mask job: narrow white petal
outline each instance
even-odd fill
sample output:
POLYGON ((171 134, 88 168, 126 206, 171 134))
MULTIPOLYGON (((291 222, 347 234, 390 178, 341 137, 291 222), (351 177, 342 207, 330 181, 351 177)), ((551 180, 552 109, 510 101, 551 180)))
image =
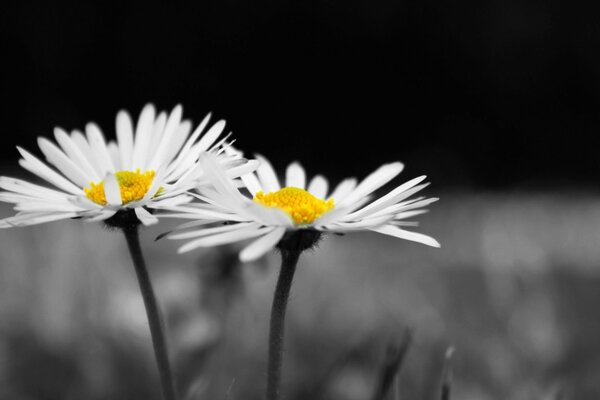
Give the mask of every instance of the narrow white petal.
POLYGON ((263 236, 256 240, 246 247, 240 252, 239 257, 242 262, 247 262, 255 260, 259 258, 263 255, 270 250, 274 248, 281 239, 286 232, 286 228, 277 228, 269 233, 263 236))
POLYGON ((206 132, 198 142, 199 146, 197 151, 206 151, 210 149, 222 133, 224 129, 226 124, 226 120, 219 120, 206 132))
POLYGON ((185 141, 191 131, 192 125, 189 120, 185 120, 181 122, 181 123, 169 143, 166 143, 169 147, 160 163, 153 169, 160 168, 163 166, 168 166, 173 160, 178 153, 185 141))
MULTIPOLYGON (((380 226, 388 222, 392 219, 392 216, 386 216, 383 216, 356 221, 346 222, 337 221, 333 223, 327 224, 326 229, 334 231, 351 231, 364 230, 369 228, 376 227, 380 226)), ((314 224, 318 224, 318 220, 314 224)))
POLYGON ((428 186, 428 184, 417 185, 427 177, 421 176, 405 183, 373 202, 363 208, 348 216, 349 219, 354 219, 361 218, 366 215, 374 213, 379 210, 383 209, 389 205, 400 202, 428 186))
POLYGON ((154 123, 152 128, 152 132, 149 138, 149 145, 147 146, 145 154, 143 156, 141 164, 142 169, 149 169, 148 166, 152 159, 156 153, 161 142, 164 134, 168 116, 165 111, 159 113, 154 123))
POLYGON ((275 207, 268 207, 252 202, 248 202, 244 207, 242 211, 245 214, 265 225, 274 226, 282 226, 290 228, 294 226, 294 223, 291 217, 287 213, 280 209, 275 207))
POLYGON ((158 199, 154 201, 150 204, 148 206, 152 208, 159 208, 162 206, 176 206, 188 203, 192 201, 193 197, 188 195, 182 194, 184 195, 178 195, 173 197, 163 198, 158 199))
POLYGON ((150 214, 147 210, 142 207, 135 207, 134 211, 138 219, 141 221, 143 225, 147 226, 155 224, 159 221, 157 217, 150 214))
POLYGON ((116 171, 125 169, 121 166, 120 154, 118 146, 116 142, 114 141, 110 141, 107 146, 108 151, 116 171))
POLYGON ((160 169, 161 170, 156 171, 155 175, 151 184, 148 190, 144 196, 142 200, 147 201, 153 198, 160 189, 163 183, 163 180, 164 170, 160 169))
POLYGON ((407 231, 399 228, 395 226, 387 225, 383 225, 385 226, 370 228, 370 230, 387 235, 388 235, 403 239, 418 242, 430 246, 439 248, 441 247, 438 241, 433 238, 423 234, 407 231))
POLYGON ((13 209, 17 211, 32 212, 70 212, 83 211, 84 209, 78 207, 72 203, 65 201, 60 202, 44 200, 40 201, 41 200, 21 200, 13 209))
POLYGON ((143 168, 148 147, 149 148, 153 131, 153 127, 155 116, 155 107, 151 104, 147 104, 143 109, 138 119, 135 132, 133 155, 131 169, 143 168))
POLYGON ((169 167, 168 172, 169 173, 177 170, 181 162, 186 159, 190 150, 200 135, 201 135, 209 121, 212 113, 208 113, 202 121, 187 140, 186 142, 177 156, 177 157, 169 167))
POLYGON ((160 208, 161 210, 172 211, 176 214, 169 215, 169 217, 174 218, 199 219, 218 221, 248 221, 249 218, 239 215, 230 213, 226 213, 213 210, 195 208, 191 207, 177 206, 165 206, 160 208))
POLYGON ((105 175, 104 184, 104 188, 106 200, 109 205, 122 205, 122 201, 120 192, 120 188, 116 177, 113 173, 109 173, 105 175))
POLYGON ((77 130, 71 131, 71 139, 81 151, 85 157, 93 167, 96 173, 95 180, 100 180, 100 177, 104 176, 105 172, 103 172, 101 166, 97 160, 91 147, 83 133, 77 130))
POLYGON ((126 111, 122 110, 117 114, 116 121, 116 132, 118 143, 121 168, 124 170, 128 170, 133 169, 131 165, 133 153, 133 124, 130 116, 126 111))
POLYGON ((250 173, 241 176, 241 179, 245 186, 252 195, 253 196, 255 196, 257 192, 263 191, 263 189, 260 183, 260 182, 254 173, 250 173))
POLYGON ((79 147, 64 130, 55 127, 54 133, 55 139, 69 158, 80 168, 87 178, 89 185, 89 181, 99 181, 101 179, 91 161, 86 156, 79 147))
POLYGON ((311 181, 308 187, 308 192, 314 196, 320 199, 324 199, 327 194, 328 188, 328 181, 322 175, 316 175, 311 181))
POLYGON ((164 132, 160 142, 153 155, 148 154, 150 162, 146 162, 147 169, 155 169, 160 165, 169 149, 169 145, 172 140, 172 138, 179 126, 182 115, 182 109, 181 105, 177 105, 168 117, 164 132))
POLYGON ((189 239, 208 236, 230 232, 237 231, 241 229, 255 228, 256 229, 260 228, 260 224, 252 222, 245 222, 239 223, 225 225, 221 225, 208 228, 202 228, 190 231, 184 232, 179 232, 186 228, 177 227, 173 233, 168 235, 167 238, 173 240, 189 239))
POLYGON ((366 178, 346 197, 340 202, 340 205, 347 205, 363 198, 387 183, 396 176, 403 170, 403 164, 399 162, 388 164, 382 166, 372 173, 366 178))
POLYGON ((233 199, 240 199, 244 197, 241 194, 232 183, 231 179, 228 179, 225 172, 217 160, 215 156, 208 154, 201 154, 199 160, 199 165, 204 174, 221 194, 230 196, 233 199))
POLYGON ((248 160, 241 165, 228 169, 226 172, 227 177, 231 179, 235 179, 253 172, 258 168, 259 164, 258 160, 248 160))
POLYGON ((93 123, 88 123, 86 126, 86 133, 89 145, 97 162, 101 169, 101 173, 104 174, 107 172, 114 172, 116 171, 114 166, 103 135, 99 127, 93 123))
POLYGON ((402 220, 408 218, 412 218, 412 217, 420 215, 425 214, 429 211, 428 210, 422 209, 418 210, 415 210, 398 213, 399 214, 394 215, 394 219, 395 221, 402 220))
POLYGON ((0 188, 10 191, 38 198, 58 199, 56 200, 65 199, 69 196, 66 193, 57 191, 16 178, 6 177, 0 177, 0 188))
POLYGON ((200 238, 187 243, 178 249, 178 252, 181 253, 189 251, 199 247, 209 247, 231 243, 240 241, 263 235, 271 231, 274 228, 260 228, 258 229, 253 227, 225 233, 200 238))
POLYGON ((40 137, 38 140, 38 144, 42 152, 46 157, 47 160, 52 164, 66 177, 80 187, 84 187, 89 183, 88 180, 79 167, 71 160, 54 144, 47 139, 40 137))
POLYGON ((387 214, 394 214, 407 211, 414 209, 421 208, 425 207, 439 200, 439 198, 428 198, 415 202, 405 202, 393 205, 385 208, 372 214, 371 216, 377 216, 387 214))
POLYGON ((256 155, 256 159, 261 163, 257 170, 258 177, 260 181, 261 185, 265 192, 274 192, 280 190, 280 185, 278 179, 274 170, 270 163, 267 159, 260 155, 256 155))
POLYGON ((333 192, 329 197, 333 199, 336 204, 340 203, 357 185, 357 180, 354 178, 348 178, 339 183, 336 187, 333 192))
POLYGON ((30 153, 20 147, 16 147, 24 159, 18 161, 21 166, 34 174, 51 183, 57 187, 65 191, 79 196, 82 192, 81 188, 78 187, 50 168, 30 153))
POLYGON ((306 189, 306 175, 304 170, 302 166, 297 162, 293 162, 287 167, 286 172, 286 180, 285 187, 296 187, 302 189, 306 189))
POLYGON ((0 228, 20 227, 33 225, 45 223, 59 220, 72 218, 77 217, 77 213, 73 212, 62 212, 60 213, 52 212, 50 213, 27 213, 20 215, 12 217, 7 218, 0 220, 0 228))

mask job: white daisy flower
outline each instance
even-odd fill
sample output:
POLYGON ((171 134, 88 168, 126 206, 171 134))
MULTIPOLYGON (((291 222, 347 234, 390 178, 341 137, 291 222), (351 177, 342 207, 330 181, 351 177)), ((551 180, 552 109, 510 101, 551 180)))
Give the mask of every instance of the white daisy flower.
POLYGON ((252 163, 243 164, 240 154, 229 148, 225 156, 228 136, 221 138, 225 125, 222 119, 206 130, 210 119, 209 113, 192 133, 192 123, 182 118, 182 107, 178 104, 171 113, 161 112, 157 114, 153 105, 148 104, 143 109, 135 126, 127 112, 121 110, 116 117, 116 141, 107 141, 98 126, 93 123, 86 124, 85 133, 75 130, 69 134, 59 127, 54 130, 55 143, 43 137, 38 138, 38 144, 47 161, 54 169, 29 152, 18 146, 18 150, 22 157, 18 162, 22 167, 55 187, 51 188, 14 178, 0 176, 0 201, 15 203, 16 215, 0 220, 0 228, 30 225, 71 218, 83 218, 91 221, 104 220, 109 224, 120 225, 112 216, 127 215, 129 223, 141 222, 146 225, 156 223, 158 218, 147 210, 185 203, 191 199, 185 192, 196 185, 202 173, 196 166, 199 154, 206 152, 218 155, 219 163, 227 167, 236 166, 227 173, 233 177, 237 173, 246 173, 253 168, 252 163))
POLYGON ((282 187, 272 166, 264 157, 256 156, 260 164, 256 172, 243 175, 241 179, 252 198, 248 197, 238 190, 234 181, 228 178, 216 159, 208 155, 200 155, 199 162, 213 185, 202 188, 195 196, 204 202, 168 207, 182 218, 196 219, 167 234, 170 239, 192 239, 180 248, 178 252, 186 252, 199 247, 210 247, 255 238, 257 238, 240 252, 241 261, 250 261, 258 258, 276 246, 283 249, 292 246, 296 250, 302 251, 313 246, 323 232, 342 233, 367 230, 436 247, 440 244, 431 237, 403 229, 417 224, 408 219, 427 212, 424 208, 439 199, 421 197, 409 198, 428 185, 423 176, 410 180, 381 197, 372 196, 374 192, 397 176, 403 170, 403 164, 398 162, 384 165, 371 174, 360 183, 354 178, 343 180, 333 191, 329 191, 328 181, 321 175, 316 176, 307 184, 306 172, 298 162, 287 166, 285 183, 282 187), (210 223, 228 222, 220 225, 210 223))

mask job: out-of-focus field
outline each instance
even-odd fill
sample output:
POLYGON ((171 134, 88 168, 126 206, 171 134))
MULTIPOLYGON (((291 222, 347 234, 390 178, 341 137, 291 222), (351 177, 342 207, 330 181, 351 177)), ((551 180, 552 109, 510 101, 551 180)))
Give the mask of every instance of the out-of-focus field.
MULTIPOLYGON (((561 389, 569 400, 600 399, 600 197, 566 193, 517 194, 447 193, 421 221, 419 231, 433 235, 443 244, 440 250, 375 234, 360 234, 325 237, 318 250, 301 258, 288 312, 284 388, 288 400, 323 399, 368 400, 389 341, 398 339, 407 325, 414 330, 414 341, 401 372, 398 388, 400 399, 436 399, 445 349, 455 346, 453 398, 464 400, 509 399, 552 399, 561 389)), ((107 231, 98 224, 67 221, 41 226, 0 231, 0 398, 13 400, 160 399, 160 395, 145 316, 133 269, 120 233, 107 231)), ((235 246, 176 255, 177 242, 152 240, 174 223, 144 230, 142 238, 152 278, 167 320, 171 351, 181 392, 191 399, 260 399, 263 391, 266 360, 266 330, 278 259, 275 253, 254 264, 238 265, 235 246)), ((9 206, 1 207, 0 216, 10 215, 9 206)))

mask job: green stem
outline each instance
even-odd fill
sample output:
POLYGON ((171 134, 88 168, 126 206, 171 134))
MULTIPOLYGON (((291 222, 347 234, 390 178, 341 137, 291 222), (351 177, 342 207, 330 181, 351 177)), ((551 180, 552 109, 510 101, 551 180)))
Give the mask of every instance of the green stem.
POLYGON ((162 388, 163 400, 176 400, 177 396, 169 362, 166 341, 164 333, 164 325, 161 313, 157 303, 150 279, 142 253, 140 245, 138 227, 135 226, 123 228, 123 230, 128 246, 135 269, 144 303, 149 324, 153 346, 162 388))
POLYGON ((272 305, 270 323, 267 385, 266 400, 280 400, 281 375, 283 360, 283 349, 285 320, 285 316, 289 295, 294 275, 301 251, 281 250, 282 259, 281 268, 275 291, 272 305))

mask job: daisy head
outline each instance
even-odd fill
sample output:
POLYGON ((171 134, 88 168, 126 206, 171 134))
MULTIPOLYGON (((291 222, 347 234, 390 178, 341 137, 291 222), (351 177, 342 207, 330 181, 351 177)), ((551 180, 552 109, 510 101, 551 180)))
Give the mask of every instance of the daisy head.
POLYGON ((18 150, 22 157, 18 162, 22 167, 48 183, 49 187, 10 177, 0 177, 0 200, 15 204, 16 215, 0 220, 0 228, 38 224, 51 221, 72 218, 81 218, 92 221, 103 220, 109 225, 115 226, 134 225, 140 223, 149 225, 157 222, 157 217, 151 213, 151 209, 159 209, 163 206, 184 203, 192 199, 184 192, 197 185, 203 174, 197 166, 198 156, 203 153, 211 153, 222 168, 235 167, 233 172, 228 171, 229 176, 235 176, 235 171, 248 172, 251 165, 245 165, 239 153, 229 147, 228 136, 221 137, 226 123, 221 120, 209 127, 210 114, 192 131, 192 123, 182 118, 182 107, 178 105, 170 113, 164 112, 157 113, 153 105, 149 104, 144 107, 135 125, 127 111, 120 111, 116 118, 116 140, 107 141, 99 127, 93 123, 87 123, 85 133, 75 130, 69 133, 59 127, 54 130, 55 142, 42 137, 38 138, 38 145, 46 160, 42 161, 31 153, 18 146, 18 150))
POLYGON ((346 233, 366 230, 418 242, 438 248, 440 244, 431 237, 404 229, 417 224, 411 218, 426 212, 425 207, 438 199, 412 196, 427 186, 424 175, 402 184, 380 198, 373 193, 396 177, 403 170, 403 164, 397 162, 383 165, 360 182, 353 178, 345 179, 330 191, 327 179, 318 174, 308 182, 305 171, 299 163, 292 163, 286 169, 284 183, 280 182, 274 169, 264 157, 257 156, 260 165, 256 171, 242 175, 243 188, 227 176, 215 157, 208 155, 200 155, 199 162, 213 185, 198 188, 198 194, 193 195, 202 201, 172 208, 180 217, 193 219, 167 235, 171 239, 191 240, 178 250, 184 252, 200 247, 206 247, 251 239, 255 239, 240 252, 240 260, 247 261, 258 258, 274 247, 289 251, 302 251, 313 246, 323 233, 346 233))

